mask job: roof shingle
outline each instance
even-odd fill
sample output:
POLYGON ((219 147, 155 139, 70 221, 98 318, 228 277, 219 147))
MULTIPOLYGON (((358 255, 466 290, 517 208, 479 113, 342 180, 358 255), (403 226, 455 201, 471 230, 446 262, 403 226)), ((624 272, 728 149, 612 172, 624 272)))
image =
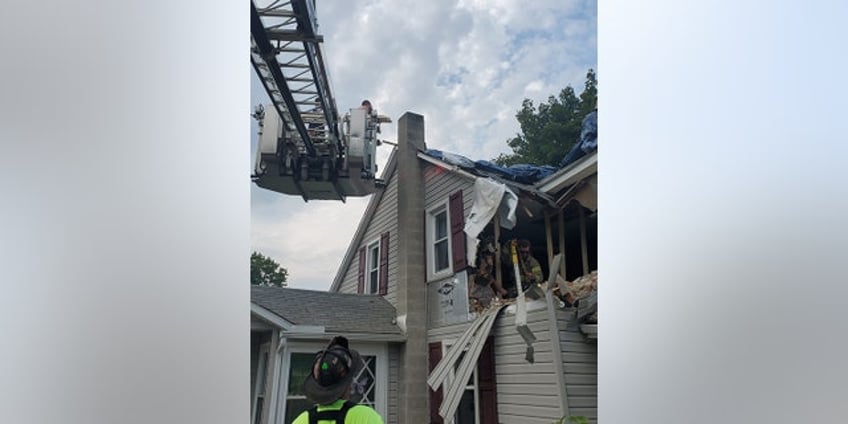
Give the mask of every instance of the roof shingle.
POLYGON ((402 334, 400 328, 392 322, 396 319, 396 309, 380 295, 364 295, 285 288, 251 286, 251 302, 264 308, 297 325, 313 325, 325 327, 325 332, 336 333, 402 334))

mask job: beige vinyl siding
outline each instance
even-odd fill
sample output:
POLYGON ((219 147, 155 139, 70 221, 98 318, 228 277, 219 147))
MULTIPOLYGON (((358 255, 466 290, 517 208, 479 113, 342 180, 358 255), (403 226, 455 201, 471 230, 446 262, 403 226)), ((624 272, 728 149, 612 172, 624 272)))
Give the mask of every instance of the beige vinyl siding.
POLYGON ((459 338, 471 323, 471 321, 463 323, 453 324, 440 327, 436 327, 428 329, 427 343, 439 342, 447 340, 454 340, 459 338))
POLYGON ((550 329, 546 308, 528 312, 527 322, 536 339, 533 344, 535 362, 531 364, 525 360, 526 344, 515 328, 515 315, 501 313, 492 331, 495 339, 495 362, 499 421, 503 424, 549 424, 561 418, 558 381, 553 364, 553 351, 550 341, 550 329))
POLYGON ((597 342, 587 342, 584 335, 579 331, 579 323, 569 319, 570 315, 566 311, 558 310, 557 315, 560 341, 568 400, 571 415, 586 416, 593 423, 597 423, 597 342))
POLYGON ((458 190, 463 190, 464 216, 468 217, 473 201, 473 191, 474 181, 429 163, 424 166, 425 196, 425 210, 439 203, 447 202, 450 195, 458 190))
POLYGON ((385 297, 392 305, 396 307, 397 295, 397 267, 398 263, 397 204, 397 179, 395 170, 390 177, 386 190, 369 223, 360 244, 355 250, 353 258, 345 271, 344 277, 338 291, 344 293, 357 293, 359 260, 359 249, 374 241, 378 241, 382 233, 389 231, 388 291, 385 297))
POLYGON ((399 381, 400 353, 400 344, 389 343, 388 347, 389 357, 389 367, 387 398, 388 406, 387 412, 386 424, 398 424, 398 405, 399 401, 398 397, 399 381))

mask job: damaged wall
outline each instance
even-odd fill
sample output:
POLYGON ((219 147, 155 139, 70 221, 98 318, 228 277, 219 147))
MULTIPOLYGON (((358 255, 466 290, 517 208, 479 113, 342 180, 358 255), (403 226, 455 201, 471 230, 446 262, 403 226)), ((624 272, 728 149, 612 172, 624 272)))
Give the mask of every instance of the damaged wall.
POLYGON ((586 337, 579 331, 579 323, 571 319, 571 314, 559 309, 556 313, 558 323, 559 335, 569 408, 571 415, 585 416, 593 423, 597 423, 597 342, 587 342, 586 337))
POLYGON ((537 340, 533 343, 535 363, 531 364, 525 361, 526 344, 515 328, 515 316, 505 313, 501 314, 492 331, 495 342, 495 360, 499 421, 503 424, 550 424, 561 418, 559 395, 559 386, 553 363, 554 354, 550 340, 549 322, 546 308, 527 312, 527 323, 537 340))

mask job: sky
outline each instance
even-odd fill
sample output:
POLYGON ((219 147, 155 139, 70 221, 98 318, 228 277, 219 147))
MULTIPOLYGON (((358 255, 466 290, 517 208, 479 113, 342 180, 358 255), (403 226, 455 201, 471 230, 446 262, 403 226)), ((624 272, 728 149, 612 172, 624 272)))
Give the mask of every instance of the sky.
MULTIPOLYGON (((424 116, 426 146, 459 154, 475 159, 493 159, 501 153, 511 153, 505 141, 521 131, 515 116, 525 97, 538 104, 570 85, 580 94, 588 68, 596 69, 601 91, 604 75, 597 67, 597 1, 591 0, 435 0, 421 1, 393 0, 317 0, 318 33, 324 36, 323 53, 340 116, 367 98, 380 114, 389 116, 395 123, 382 125, 381 139, 397 141, 395 121, 408 110, 424 116)), ((288 287, 326 291, 331 284, 370 197, 350 198, 345 201, 310 201, 261 189, 251 183, 251 249, 272 258, 288 270, 288 287)), ((267 102, 267 96, 253 73, 251 77, 251 105, 267 102)), ((382 170, 392 147, 385 144, 378 148, 378 165, 382 170)), ((255 154, 256 122, 251 123, 251 171, 255 154)))

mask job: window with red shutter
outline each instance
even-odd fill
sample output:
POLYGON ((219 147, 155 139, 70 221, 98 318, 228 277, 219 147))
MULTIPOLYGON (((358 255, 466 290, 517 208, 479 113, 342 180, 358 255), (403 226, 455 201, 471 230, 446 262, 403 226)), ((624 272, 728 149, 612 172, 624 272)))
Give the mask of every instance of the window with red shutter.
MULTIPOLYGON (((440 386, 437 391, 429 390, 430 398, 430 424, 443 424, 443 420, 439 413, 439 409, 442 401, 442 389, 440 386)), ((434 342, 429 344, 429 368, 431 372, 442 358, 442 342, 434 342)))
POLYGON ((478 377, 478 390, 480 423, 498 423, 497 398, 497 391, 495 373, 495 358, 493 337, 489 336, 486 341, 478 359, 477 371, 478 377))
POLYGON ((460 190, 450 195, 449 201, 451 236, 451 243, 453 271, 455 273, 462 271, 467 267, 466 254, 466 236, 464 232, 464 213, 463 192, 460 190))
POLYGON ((387 294, 388 288, 388 273, 389 251, 389 241, 390 239, 389 232, 386 232, 381 235, 380 248, 379 282, 379 294, 383 295, 387 294))

